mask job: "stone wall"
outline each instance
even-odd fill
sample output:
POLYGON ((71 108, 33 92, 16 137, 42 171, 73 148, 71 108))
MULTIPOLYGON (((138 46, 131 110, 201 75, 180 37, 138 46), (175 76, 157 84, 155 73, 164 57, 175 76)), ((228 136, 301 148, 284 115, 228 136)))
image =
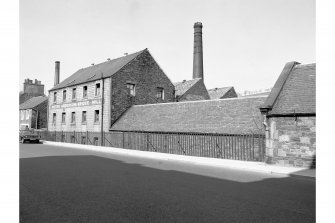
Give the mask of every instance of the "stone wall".
MULTIPOLYGON (((96 84, 100 83, 100 90, 102 93, 102 80, 97 80, 73 86, 55 90, 49 92, 49 99, 48 130, 53 131, 101 131, 101 116, 102 118, 101 104, 102 94, 96 96, 95 94, 96 84), (95 110, 99 110, 99 122, 94 122, 95 110), (72 92, 73 88, 76 88, 76 100, 72 99, 72 92), (86 111, 86 122, 82 122, 82 115, 83 111, 86 111), (83 94, 83 90, 84 86, 87 87, 87 97, 84 98, 83 94), (75 112, 75 123, 71 123, 71 118, 72 112, 75 112), (65 113, 65 117, 66 121, 62 124, 62 113, 65 113), (56 123, 52 122, 54 112, 56 115, 56 123), (66 90, 66 98, 67 99, 63 100, 63 91, 66 90), (57 96, 56 103, 54 100, 54 92, 57 92, 57 96), (88 101, 99 102, 94 104, 89 104, 88 101), (78 106, 69 106, 74 103, 78 103, 78 106)), ((103 79, 104 83, 104 103, 103 112, 104 116, 103 121, 103 130, 108 132, 109 128, 110 102, 110 78, 103 79)))
POLYGON ((267 132, 266 149, 266 162, 272 164, 283 166, 308 167, 315 165, 316 143, 316 117, 311 116, 309 117, 270 117, 268 120, 269 131, 267 132))
POLYGON ((127 110, 133 105, 150 104, 170 102, 174 102, 174 86, 172 83, 155 61, 148 51, 146 51, 140 55, 117 73, 112 76, 111 120, 111 125, 127 110), (157 88, 164 88, 164 99, 156 98, 157 88), (135 96, 131 96, 127 87, 127 83, 135 85, 135 96))

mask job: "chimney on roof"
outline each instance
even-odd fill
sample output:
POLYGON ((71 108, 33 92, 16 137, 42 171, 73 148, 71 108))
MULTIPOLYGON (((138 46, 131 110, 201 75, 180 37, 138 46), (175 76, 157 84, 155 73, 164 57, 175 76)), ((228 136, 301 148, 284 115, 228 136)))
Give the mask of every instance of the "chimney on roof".
POLYGON ((184 79, 182 83, 185 83, 187 81, 185 80, 184 79))
POLYGON ((94 66, 96 64, 92 63, 91 66, 94 66))
POLYGON ((203 55, 202 36, 202 27, 203 27, 201 22, 196 22, 194 25, 194 42, 193 61, 193 79, 198 78, 204 79, 203 78, 203 55))
POLYGON ((129 53, 124 53, 124 56, 127 56, 128 54, 129 53))
POLYGON ((107 61, 110 61, 112 59, 108 58, 107 57, 107 61))
POLYGON ((54 85, 55 87, 58 83, 59 85, 60 75, 60 61, 55 61, 55 72, 54 81, 54 85))

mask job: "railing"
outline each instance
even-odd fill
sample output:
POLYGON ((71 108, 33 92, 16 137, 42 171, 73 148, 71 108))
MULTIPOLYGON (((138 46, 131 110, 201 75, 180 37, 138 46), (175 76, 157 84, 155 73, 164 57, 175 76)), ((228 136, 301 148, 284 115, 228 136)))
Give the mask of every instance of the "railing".
POLYGON ((100 145, 108 147, 112 147, 136 150, 158 152, 183 155, 218 158, 223 159, 243 160, 248 161, 264 161, 265 147, 265 135, 259 134, 220 134, 173 132, 153 132, 131 131, 120 131, 102 132, 89 132, 41 131, 37 131, 42 140, 81 144, 94 145, 100 145), (103 140, 100 139, 103 134, 103 140))

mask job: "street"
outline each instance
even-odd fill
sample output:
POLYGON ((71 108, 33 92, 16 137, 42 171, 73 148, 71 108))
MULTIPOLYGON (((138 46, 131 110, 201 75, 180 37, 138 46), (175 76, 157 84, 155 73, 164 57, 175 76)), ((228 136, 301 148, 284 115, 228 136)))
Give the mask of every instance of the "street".
POLYGON ((234 169, 192 165, 170 160, 160 160, 146 159, 128 156, 116 156, 111 154, 40 144, 20 144, 20 222, 159 222, 296 222, 315 222, 315 180, 290 177, 284 177, 271 174, 243 171, 234 169))

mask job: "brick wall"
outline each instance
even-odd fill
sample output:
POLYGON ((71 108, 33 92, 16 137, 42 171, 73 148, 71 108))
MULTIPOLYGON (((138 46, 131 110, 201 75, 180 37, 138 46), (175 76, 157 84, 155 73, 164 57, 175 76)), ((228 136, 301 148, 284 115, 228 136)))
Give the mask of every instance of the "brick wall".
POLYGON ((204 84, 202 80, 200 80, 189 89, 182 97, 177 100, 180 101, 189 101, 202 100, 206 100, 210 99, 207 89, 204 84))
POLYGON ((267 135, 266 150, 266 162, 283 166, 308 167, 312 166, 315 160, 316 146, 316 131, 315 133, 316 122, 315 117, 270 117, 268 121, 269 131, 267 135))
MULTIPOLYGON (((55 105, 61 105, 68 104, 78 102, 86 102, 90 100, 98 101, 102 99, 102 95, 98 96, 95 96, 95 92, 96 84, 100 83, 101 92, 102 90, 102 80, 94 81, 82 84, 53 91, 50 91, 49 97, 48 101, 49 101, 48 129, 51 131, 101 131, 101 116, 102 118, 101 104, 90 105, 84 106, 80 106, 61 108, 51 108, 55 105), (94 122, 94 115, 95 110, 99 110, 99 122, 94 122), (83 98, 83 87, 87 85, 87 98, 83 98), (86 123, 82 123, 82 112, 86 110, 86 123), (72 96, 73 88, 76 88, 76 100, 72 100, 72 96), (71 118, 72 112, 75 112, 75 123, 71 123, 71 118), (62 123, 62 114, 64 111, 66 115, 66 119, 65 123, 62 123), (54 125, 52 122, 53 117, 53 113, 56 113, 56 122, 54 125), (66 90, 66 99, 67 100, 63 101, 63 91, 66 90), (57 99, 56 103, 54 103, 54 92, 57 92, 57 99)), ((108 132, 109 128, 110 104, 110 78, 107 78, 103 80, 104 82, 104 107, 103 130, 108 132)))
POLYGON ((111 125, 132 105, 149 104, 169 102, 174 102, 174 86, 172 83, 152 57, 148 51, 146 51, 140 55, 117 73, 112 76, 112 98, 111 125), (135 84, 135 97, 129 95, 129 91, 127 87, 127 83, 135 84), (164 100, 156 98, 157 90, 158 87, 164 89, 164 100))

